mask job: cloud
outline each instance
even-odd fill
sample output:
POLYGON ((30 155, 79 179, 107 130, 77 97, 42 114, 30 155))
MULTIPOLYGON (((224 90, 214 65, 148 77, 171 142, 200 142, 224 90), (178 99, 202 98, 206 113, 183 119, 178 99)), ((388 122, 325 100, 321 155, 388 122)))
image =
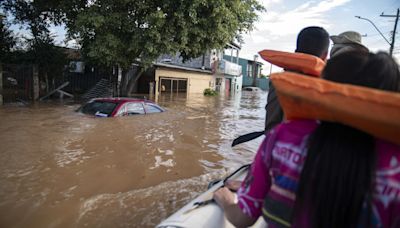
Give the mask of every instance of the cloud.
MULTIPOLYGON (((278 50, 289 51, 293 51, 295 47, 296 36, 301 29, 305 27, 314 25, 323 27, 328 30, 334 23, 328 19, 329 13, 337 7, 347 4, 351 0, 336 0, 308 1, 294 7, 293 6, 288 10, 274 10, 277 9, 290 7, 287 5, 282 5, 281 0, 270 0, 262 3, 267 8, 267 12, 260 15, 260 20, 255 26, 255 30, 248 34, 244 35, 245 44, 244 44, 240 55, 246 58, 251 58, 254 54, 263 49, 269 48, 278 50)), ((264 69, 269 71, 269 66, 264 69)))
POLYGON ((257 27, 258 32, 262 32, 263 33, 267 32, 271 35, 282 36, 296 34, 303 28, 312 25, 318 25, 326 28, 330 27, 332 23, 326 19, 326 15, 329 11, 350 1, 351 0, 326 0, 317 3, 313 1, 306 2, 294 9, 284 12, 280 12, 268 11, 266 14, 262 15, 261 20, 257 27))
POLYGON ((283 1, 281 0, 265 0, 260 3, 268 10, 272 5, 273 5, 277 3, 279 3, 283 1))

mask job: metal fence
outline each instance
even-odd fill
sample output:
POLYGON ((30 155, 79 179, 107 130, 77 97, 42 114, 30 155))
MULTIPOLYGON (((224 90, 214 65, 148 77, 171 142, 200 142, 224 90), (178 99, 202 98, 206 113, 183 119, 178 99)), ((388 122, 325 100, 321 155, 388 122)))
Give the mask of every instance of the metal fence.
POLYGON ((32 87, 33 81, 33 65, 26 65, 6 64, 2 64, 2 81, 3 91, 2 89, 3 101, 4 103, 17 102, 28 102, 33 99, 33 85, 32 87))
POLYGON ((64 90, 68 92, 79 96, 85 93, 92 88, 99 82, 104 79, 114 84, 117 77, 117 70, 110 68, 102 69, 98 67, 86 66, 84 72, 80 73, 71 72, 67 71, 64 73, 63 80, 65 82, 69 81, 69 85, 64 90))
MULTIPOLYGON (((60 75, 51 75, 50 71, 48 81, 42 74, 42 72, 36 72, 36 75, 39 75, 39 82, 36 88, 39 93, 39 98, 45 96, 51 91, 68 82, 68 86, 61 89, 64 91, 73 94, 75 98, 77 98, 86 93, 100 82, 103 81, 107 81, 110 85, 111 94, 116 92, 116 81, 118 72, 117 69, 87 66, 84 71, 79 73, 75 72, 70 72, 67 67, 60 75)), ((2 92, 0 88, 4 103, 10 103, 19 102, 28 103, 34 100, 34 81, 33 79, 34 71, 38 69, 32 65, 14 64, 1 64, 0 71, 2 68, 2 92)), ((55 93, 48 97, 58 97, 59 93, 55 93)))

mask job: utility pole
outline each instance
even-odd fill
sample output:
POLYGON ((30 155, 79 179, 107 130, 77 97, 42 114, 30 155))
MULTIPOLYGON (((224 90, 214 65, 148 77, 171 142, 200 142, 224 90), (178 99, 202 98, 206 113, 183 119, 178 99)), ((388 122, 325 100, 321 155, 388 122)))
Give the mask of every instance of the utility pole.
POLYGON ((384 17, 396 17, 394 28, 392 35, 392 41, 390 45, 390 54, 392 57, 394 47, 396 31, 397 27, 398 19, 399 19, 399 15, 400 11, 398 7, 397 11, 397 15, 384 15, 383 13, 379 16, 384 17))

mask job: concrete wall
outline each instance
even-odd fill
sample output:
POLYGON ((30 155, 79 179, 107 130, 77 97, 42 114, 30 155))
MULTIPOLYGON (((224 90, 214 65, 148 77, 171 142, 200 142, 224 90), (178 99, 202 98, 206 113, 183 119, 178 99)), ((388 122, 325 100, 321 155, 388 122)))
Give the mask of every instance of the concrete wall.
POLYGON ((157 68, 155 72, 156 90, 156 97, 159 93, 160 78, 179 78, 188 80, 187 87, 187 93, 203 93, 206 88, 214 88, 215 84, 215 77, 213 77, 211 73, 207 73, 188 71, 175 69, 163 68, 157 68))
MULTIPOLYGON (((263 90, 268 91, 269 89, 269 78, 257 78, 256 85, 258 87, 262 89, 263 90)), ((253 78, 251 77, 244 77, 243 80, 243 87, 249 86, 253 86, 253 78)))

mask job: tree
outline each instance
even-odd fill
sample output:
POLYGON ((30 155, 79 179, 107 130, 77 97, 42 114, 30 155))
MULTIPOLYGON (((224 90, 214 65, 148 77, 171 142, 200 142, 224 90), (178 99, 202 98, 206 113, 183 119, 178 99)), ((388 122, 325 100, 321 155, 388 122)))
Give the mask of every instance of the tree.
POLYGON ((15 39, 12 33, 7 26, 3 16, 0 13, 0 62, 3 62, 7 60, 11 51, 15 44, 15 39))
POLYGON ((143 70, 153 62, 160 54, 169 53, 180 53, 184 60, 200 56, 207 50, 218 48, 222 49, 229 42, 235 38, 239 38, 242 33, 251 30, 254 22, 257 18, 257 12, 264 9, 256 0, 166 0, 162 1, 144 0, 97 0, 80 12, 76 19, 74 26, 70 28, 70 34, 79 40, 86 55, 97 62, 106 65, 118 65, 125 68, 132 64, 135 60, 139 60, 143 70))
MULTIPOLYGON (((139 74, 145 70, 160 54, 169 54, 180 53, 184 60, 201 56, 206 50, 215 49, 222 49, 226 44, 235 38, 240 39, 242 33, 249 31, 253 28, 253 24, 257 18, 257 13, 265 9, 255 0, 164 0, 160 1, 148 0, 37 0, 33 1, 15 0, 6 0, 5 8, 12 12, 18 20, 36 22, 31 24, 41 30, 50 20, 54 23, 65 23, 70 37, 76 39, 79 43, 85 56, 94 62, 108 66, 118 65, 126 70, 134 61, 140 64, 139 74)), ((136 76, 134 81, 140 77, 136 76)))
POLYGON ((43 31, 39 33, 34 37, 26 39, 28 49, 24 57, 27 62, 36 64, 39 66, 39 70, 40 74, 46 83, 46 89, 49 93, 49 81, 56 77, 58 75, 62 75, 64 67, 67 62, 66 55, 63 49, 55 46, 54 41, 54 37, 47 31, 43 31))
POLYGON ((32 37, 27 38, 23 37, 23 40, 27 49, 23 51, 20 50, 15 53, 14 60, 23 63, 37 64, 39 67, 40 76, 46 81, 46 89, 49 90, 49 85, 48 81, 55 77, 57 73, 62 75, 62 71, 66 62, 66 58, 63 50, 55 46, 54 41, 54 37, 50 34, 49 27, 52 24, 61 24, 61 14, 52 1, 45 1, 41 0, 37 1, 11 0, 5 0, 0 6, 6 11, 11 13, 14 17, 14 23, 17 23, 21 25, 26 25, 30 32, 32 37), (52 72, 50 75, 47 73, 52 72))

